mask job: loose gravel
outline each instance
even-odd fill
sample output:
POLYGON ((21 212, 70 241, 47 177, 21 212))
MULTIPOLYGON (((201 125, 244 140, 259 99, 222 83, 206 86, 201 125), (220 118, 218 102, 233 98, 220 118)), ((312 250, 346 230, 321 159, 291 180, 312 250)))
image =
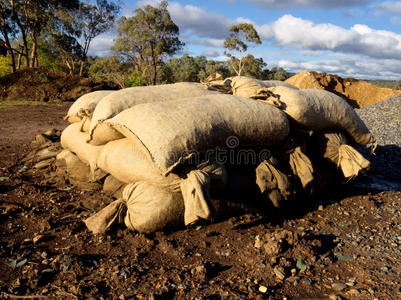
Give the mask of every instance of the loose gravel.
POLYGON ((384 100, 376 104, 357 110, 357 112, 376 138, 378 145, 374 155, 370 153, 369 149, 362 147, 358 149, 363 155, 371 161, 371 172, 368 178, 364 179, 356 184, 357 186, 377 190, 394 190, 401 191, 401 94, 384 100))
POLYGON ((401 95, 396 95, 398 96, 391 97, 373 105, 357 110, 357 112, 376 138, 379 145, 394 145, 401 146, 401 95))

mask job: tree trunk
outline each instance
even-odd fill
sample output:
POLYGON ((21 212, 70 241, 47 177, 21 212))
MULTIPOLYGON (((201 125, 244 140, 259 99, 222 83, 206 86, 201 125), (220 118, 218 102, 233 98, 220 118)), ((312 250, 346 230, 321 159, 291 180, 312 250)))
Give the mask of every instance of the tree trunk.
POLYGON ((156 59, 153 47, 153 45, 151 49, 152 53, 152 65, 153 69, 152 76, 152 84, 155 85, 156 85, 157 75, 157 66, 156 59))
POLYGON ((84 65, 85 63, 83 59, 81 62, 81 63, 79 75, 81 78, 83 75, 84 65))
POLYGON ((31 67, 36 67, 38 66, 37 53, 37 45, 36 34, 35 30, 32 30, 31 36, 32 40, 31 61, 31 67))
POLYGON ((3 34, 5 39, 5 45, 4 45, 6 48, 9 56, 10 64, 13 73, 14 72, 16 71, 15 59, 14 50, 13 50, 11 45, 7 34, 3 34))
POLYGON ((21 65, 22 58, 22 54, 24 50, 23 48, 21 52, 21 53, 18 54, 17 64, 16 68, 19 69, 20 69, 21 65))
POLYGON ((14 54, 12 49, 11 48, 11 47, 7 49, 9 53, 10 65, 12 69, 13 74, 16 71, 15 60, 14 54))

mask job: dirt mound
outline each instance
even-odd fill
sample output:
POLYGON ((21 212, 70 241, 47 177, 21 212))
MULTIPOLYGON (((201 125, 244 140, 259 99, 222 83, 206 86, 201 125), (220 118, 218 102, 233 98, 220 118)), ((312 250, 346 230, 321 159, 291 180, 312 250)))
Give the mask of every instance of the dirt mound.
POLYGON ((401 94, 401 90, 394 90, 387 88, 381 88, 367 82, 358 80, 351 78, 342 78, 338 76, 324 73, 319 73, 312 71, 308 71, 304 70, 297 74, 286 80, 286 82, 294 85, 301 89, 310 89, 310 88, 327 90, 336 94, 344 98, 355 108, 360 108, 374 104, 394 95, 401 94))
POLYGON ((92 91, 103 89, 113 89, 113 88, 104 83, 97 83, 93 82, 89 79, 76 76, 68 76, 67 74, 43 68, 29 68, 27 69, 23 69, 0 78, 0 100, 37 101, 49 102, 58 101, 73 101, 82 95, 92 91))

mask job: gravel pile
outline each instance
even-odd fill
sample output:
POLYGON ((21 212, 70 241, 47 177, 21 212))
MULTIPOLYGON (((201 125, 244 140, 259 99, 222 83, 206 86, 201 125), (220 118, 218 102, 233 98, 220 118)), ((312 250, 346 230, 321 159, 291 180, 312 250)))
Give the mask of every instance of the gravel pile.
POLYGON ((356 110, 359 115, 371 131, 376 138, 379 145, 396 145, 401 146, 401 95, 396 95, 373 105, 368 106, 362 109, 356 110))
POLYGON ((368 149, 364 148, 358 149, 363 155, 371 161, 371 171, 369 177, 358 182, 355 186, 377 190, 396 190, 401 191, 401 95, 391 97, 376 104, 357 110, 357 112, 361 118, 369 128, 377 140, 378 146, 373 156, 368 149))

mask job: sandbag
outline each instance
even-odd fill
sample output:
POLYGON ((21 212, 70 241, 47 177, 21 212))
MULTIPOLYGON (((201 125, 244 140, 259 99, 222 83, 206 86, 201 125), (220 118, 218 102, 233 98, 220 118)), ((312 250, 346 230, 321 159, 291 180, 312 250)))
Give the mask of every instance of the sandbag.
POLYGON ((110 175, 105 178, 103 186, 103 192, 117 199, 122 197, 122 192, 126 185, 125 183, 120 181, 113 176, 111 175, 110 175))
MULTIPOLYGON (((179 191, 182 178, 176 174, 172 173, 167 176, 163 176, 153 163, 134 147, 133 143, 127 138, 123 138, 115 141, 112 141, 103 146, 97 158, 97 166, 105 172, 110 174, 118 180, 124 183, 132 183, 140 181, 149 182, 160 187, 166 188, 172 191, 179 191)), ((98 146, 90 146, 93 147, 100 147, 98 146)))
POLYGON ((126 199, 127 213, 124 219, 125 224, 128 228, 147 233, 158 231, 183 224, 184 216, 184 202, 181 193, 170 192, 165 189, 155 186, 145 182, 140 182, 128 185, 124 190, 123 194, 124 199, 126 199))
POLYGON ((275 107, 237 96, 219 94, 195 98, 184 99, 166 102, 141 104, 122 112, 113 118, 104 122, 110 127, 109 131, 116 131, 122 136, 128 137, 134 144, 136 149, 140 149, 159 169, 162 173, 166 175, 179 165, 199 154, 218 147, 227 147, 227 141, 234 140, 240 147, 244 147, 275 144, 284 139, 289 134, 289 123, 285 114, 275 107))
POLYGON ((99 102, 93 114, 90 129, 90 143, 94 145, 100 145, 105 143, 108 141, 118 139, 108 135, 114 133, 107 130, 109 128, 103 128, 102 122, 117 115, 119 113, 138 104, 153 102, 161 102, 174 100, 184 98, 201 96, 213 94, 218 94, 218 92, 206 90, 201 85, 197 83, 183 82, 179 83, 154 86, 139 87, 135 87, 123 89, 105 97, 99 102))
POLYGON ((84 116, 81 121, 81 126, 80 131, 82 132, 89 133, 91 121, 91 118, 87 116, 84 116))
POLYGON ((346 136, 339 131, 323 131, 315 134, 314 137, 315 149, 319 152, 320 156, 326 159, 341 169, 343 174, 346 179, 352 179, 366 172, 370 167, 370 162, 363 157, 359 152, 349 145, 346 136))
POLYGON ((185 225, 192 224, 201 219, 212 221, 214 216, 213 205, 209 202, 210 196, 210 178, 206 172, 198 170, 189 172, 187 179, 182 182, 180 186, 184 202, 185 209, 184 218, 185 225))
POLYGON ((314 179, 313 171, 314 171, 311 160, 302 152, 301 147, 298 146, 291 150, 289 154, 289 164, 291 168, 293 174, 299 179, 301 183, 303 188, 305 189, 311 184, 314 179))
POLYGON ((86 94, 80 97, 72 104, 67 113, 64 119, 71 123, 80 122, 85 115, 91 116, 98 102, 105 96, 115 92, 111 90, 101 90, 86 94))
POLYGON ((106 176, 106 173, 99 169, 91 170, 90 166, 86 163, 80 160, 78 156, 68 150, 64 150, 58 154, 56 158, 56 167, 59 168, 65 169, 68 175, 69 179, 75 182, 87 183, 91 182, 95 182, 100 180, 106 176))
POLYGON ((269 88, 275 95, 270 97, 266 102, 276 105, 277 99, 283 104, 280 108, 299 124, 313 130, 329 129, 334 128, 344 130, 354 139, 356 143, 365 145, 375 143, 375 139, 366 126, 351 106, 342 98, 328 91, 314 89, 296 90, 281 86, 269 88))
POLYGON ((164 189, 145 182, 138 182, 127 185, 124 190, 122 199, 115 201, 93 216, 85 220, 86 227, 94 233, 101 233, 106 231, 114 223, 124 221, 125 225, 130 229, 146 233, 158 231, 183 224, 184 218, 184 203, 181 194, 168 191, 164 189))
POLYGON ((97 165, 97 159, 102 148, 101 146, 95 146, 91 145, 86 142, 88 138, 88 134, 80 131, 81 127, 81 123, 73 123, 64 130, 61 135, 61 144, 63 148, 69 150, 77 155, 79 159, 90 166, 91 171, 93 175, 98 168, 97 165))
POLYGON ((268 80, 264 81, 248 77, 242 76, 236 76, 226 80, 230 82, 232 90, 232 94, 238 96, 255 99, 265 99, 271 95, 267 88, 278 86, 283 86, 297 90, 298 88, 288 83, 282 81, 276 80, 268 80))
POLYGON ((274 164, 274 160, 271 158, 260 163, 256 169, 256 182, 262 194, 266 194, 274 206, 278 208, 282 206, 282 200, 289 200, 291 195, 291 185, 286 175, 276 168, 274 164))

